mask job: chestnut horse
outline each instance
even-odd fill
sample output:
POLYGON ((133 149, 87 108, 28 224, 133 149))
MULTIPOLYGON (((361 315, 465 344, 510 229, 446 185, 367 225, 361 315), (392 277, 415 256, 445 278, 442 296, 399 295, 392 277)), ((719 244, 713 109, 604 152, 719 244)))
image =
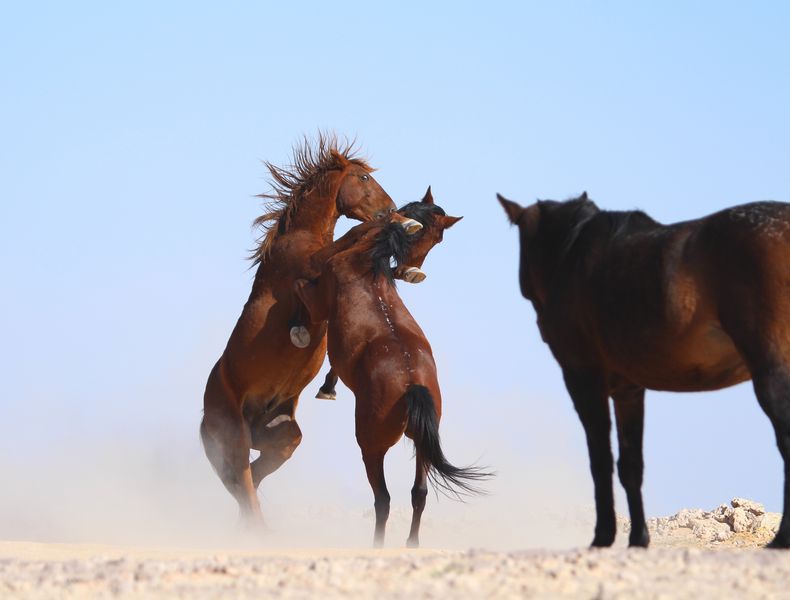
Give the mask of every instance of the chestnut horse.
POLYGON ((686 391, 716 390, 751 379, 758 401, 775 428, 777 445, 785 463, 784 516, 770 548, 790 547, 790 346, 790 268, 790 204, 762 202, 733 207, 697 220, 663 225, 639 211, 618 212, 601 210, 585 195, 565 202, 540 201, 525 208, 498 195, 510 221, 520 229, 520 292, 534 305, 542 337, 561 366, 567 388, 585 430, 595 491, 597 521, 592 546, 611 546, 616 532, 613 493, 613 460, 610 445, 609 396, 613 401, 619 445, 618 474, 627 496, 632 524, 630 546, 649 545, 641 492, 643 473, 642 446, 645 390, 686 391))
POLYGON ((374 492, 376 519, 374 545, 383 546, 385 527, 391 505, 383 468, 385 454, 404 434, 414 441, 416 452, 416 475, 411 493, 413 514, 407 546, 419 546, 419 526, 427 495, 427 480, 449 492, 476 492, 473 482, 490 476, 476 467, 458 468, 447 462, 440 445, 438 429, 441 412, 441 396, 431 347, 421 329, 404 305, 395 288, 390 260, 393 256, 399 264, 420 264, 432 244, 413 244, 409 252, 409 238, 400 226, 376 222, 355 227, 335 244, 336 253, 322 253, 323 265, 321 275, 316 282, 298 281, 295 289, 314 323, 328 322, 328 348, 330 361, 340 378, 356 395, 355 428, 369 482, 374 492))
MULTIPOLYGON (((443 239, 444 230, 449 228, 464 217, 448 216, 440 206, 435 205, 430 185, 421 201, 410 203, 397 210, 397 214, 421 225, 423 229, 406 228, 407 233, 413 230, 418 231, 410 240, 409 263, 398 265, 394 272, 394 278, 404 280, 410 283, 420 283, 427 277, 421 268, 425 258, 430 250, 443 239)), ((331 400, 336 399, 336 386, 338 378, 334 370, 330 369, 326 377, 315 398, 331 400)), ((335 253, 340 250, 336 247, 330 251, 335 253)))
POLYGON ((301 441, 301 431, 295 419, 295 412, 300 392, 317 374, 326 353, 325 322, 311 325, 309 331, 311 341, 305 349, 295 348, 290 341, 289 324, 297 306, 292 287, 297 279, 317 276, 310 268, 310 255, 332 242, 335 224, 341 215, 364 221, 389 213, 395 207, 390 197, 371 176, 371 166, 354 156, 350 145, 340 146, 335 138, 321 135, 314 146, 306 142, 295 149, 293 168, 285 169, 266 163, 273 180, 273 192, 263 196, 275 203, 255 222, 265 230, 253 258, 258 266, 250 296, 232 333, 224 352, 209 375, 204 397, 204 415, 200 429, 206 455, 225 486, 238 502, 243 517, 255 521, 262 519, 256 490, 262 479, 280 467, 292 454, 301 441), (260 450, 260 456, 250 464, 250 449, 260 450))

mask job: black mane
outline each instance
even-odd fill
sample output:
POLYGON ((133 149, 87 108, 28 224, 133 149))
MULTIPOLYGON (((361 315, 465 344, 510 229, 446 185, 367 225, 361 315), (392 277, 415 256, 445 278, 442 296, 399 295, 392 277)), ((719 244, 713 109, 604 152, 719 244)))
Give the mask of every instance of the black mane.
POLYGON ((633 210, 631 211, 602 211, 602 215, 606 216, 609 225, 610 239, 614 241, 661 225, 641 210, 633 210))
POLYGON ((374 279, 380 275, 384 276, 390 283, 394 284, 394 274, 391 259, 395 259, 396 264, 401 264, 406 258, 411 241, 410 237, 400 223, 392 222, 385 226, 380 233, 376 235, 370 253, 372 264, 372 272, 374 279))
POLYGON ((439 205, 416 201, 407 204, 400 208, 397 212, 403 216, 414 219, 425 225, 436 216, 446 216, 445 212, 439 205))
MULTIPOLYGON (((390 223, 376 237, 370 253, 372 261, 372 271, 374 278, 380 275, 384 275, 388 281, 394 284, 394 274, 391 262, 393 258, 399 266, 406 258, 409 247, 415 235, 419 237, 420 233, 408 235, 399 223, 390 223)), ((417 201, 406 204, 397 211, 400 215, 417 220, 426 227, 437 216, 446 216, 445 211, 440 206, 424 202, 417 201)))
POLYGON ((563 202, 546 201, 540 204, 550 205, 551 220, 554 226, 559 226, 566 230, 559 252, 560 258, 565 257, 579 241, 583 247, 574 249, 584 254, 586 246, 600 240, 603 235, 608 243, 616 243, 627 239, 632 235, 659 227, 662 225, 641 210, 624 211, 600 210, 595 203, 589 200, 586 195, 563 202), (584 240, 579 239, 583 231, 589 228, 594 229, 595 234, 583 236, 584 240))

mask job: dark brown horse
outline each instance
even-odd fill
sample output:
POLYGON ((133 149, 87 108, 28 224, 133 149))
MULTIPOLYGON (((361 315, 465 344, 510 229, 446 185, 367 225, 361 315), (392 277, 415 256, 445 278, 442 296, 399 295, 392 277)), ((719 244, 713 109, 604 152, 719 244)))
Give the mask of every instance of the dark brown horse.
POLYGON ((428 477, 447 491, 475 491, 471 483, 488 475, 478 469, 454 467, 446 459, 440 447, 438 429, 441 412, 441 396, 431 347, 422 331, 402 302, 394 285, 390 259, 394 256, 399 264, 420 264, 432 243, 420 251, 418 243, 412 246, 413 252, 408 251, 408 237, 400 227, 376 223, 357 226, 336 243, 337 253, 323 256, 324 264, 320 278, 315 283, 297 282, 297 291, 315 324, 329 320, 328 345, 330 362, 342 381, 354 392, 356 400, 356 435, 375 500, 376 523, 374 545, 382 546, 390 505, 383 467, 385 454, 404 434, 413 440, 416 448, 416 472, 412 494, 413 517, 407 544, 412 547, 419 546, 419 525, 426 501, 428 477))
POLYGON ((642 439, 645 389, 673 391, 713 391, 752 379, 757 399, 774 426, 778 446, 785 463, 784 515, 771 547, 788 548, 790 537, 790 346, 790 204, 762 202, 730 208, 698 220, 662 225, 640 211, 617 212, 601 210, 584 195, 566 202, 540 201, 525 208, 500 196, 502 206, 520 234, 520 282, 522 294, 534 304, 542 336, 562 368, 565 383, 585 431, 595 489, 597 520, 593 546, 611 546, 615 536, 609 397, 613 399, 619 445, 618 474, 626 492, 632 523, 629 544, 646 547, 650 541, 645 523, 641 488, 643 473, 642 439))
MULTIPOLYGON (((423 198, 418 202, 409 203, 398 210, 397 214, 405 218, 407 222, 412 221, 422 226, 422 230, 413 225, 409 226, 403 225, 407 233, 414 231, 420 232, 410 238, 409 256, 406 264, 398 265, 393 272, 394 278, 404 280, 410 283, 419 283, 425 280, 426 275, 421 268, 428 253, 434 246, 442 241, 444 230, 449 228, 464 217, 448 216, 440 206, 436 205, 429 186, 423 198)), ((315 398, 331 400, 336 399, 336 386, 338 378, 334 370, 330 369, 326 377, 315 398)), ((339 249, 335 247, 329 251, 336 253, 339 249)))
POLYGON ((256 490, 262 479, 280 467, 292 454, 301 441, 301 431, 295 419, 295 411, 300 393, 319 370, 326 352, 325 322, 310 325, 310 344, 304 349, 293 347, 289 334, 289 323, 298 308, 293 289, 295 280, 318 275, 310 267, 310 257, 319 249, 331 243, 336 222, 341 215, 365 221, 388 213, 395 208, 392 200, 370 174, 372 170, 363 160, 354 157, 350 145, 341 147, 333 137, 320 136, 316 146, 306 143, 295 150, 293 168, 286 170, 267 163, 273 182, 273 193, 263 196, 274 202, 269 211, 255 221, 264 228, 264 234, 253 257, 258 266, 250 296, 233 331, 223 354, 210 373, 204 396, 204 415, 200 430, 207 456, 224 484, 238 502, 243 517, 259 521, 261 512, 256 490), (250 464, 250 448, 260 450, 260 456, 250 464))

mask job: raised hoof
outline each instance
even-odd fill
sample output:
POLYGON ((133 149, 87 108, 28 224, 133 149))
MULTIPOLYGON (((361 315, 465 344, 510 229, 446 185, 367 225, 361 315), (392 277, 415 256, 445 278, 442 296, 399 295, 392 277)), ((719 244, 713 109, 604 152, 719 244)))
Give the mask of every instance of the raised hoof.
POLYGON ((423 225, 419 222, 413 219, 407 218, 402 221, 401 224, 407 234, 410 235, 414 234, 422 229, 423 225))
POLYGON ((427 276, 422 270, 416 267, 409 267, 403 271, 402 279, 407 282, 415 284, 421 282, 425 280, 427 276))
POLYGON ((319 389, 319 390, 315 397, 318 399, 331 400, 336 400, 336 391, 324 391, 323 389, 319 389))
POLYGON ((290 329, 290 338, 293 345, 301 349, 306 348, 311 343, 311 337, 309 331, 303 326, 295 326, 290 329))

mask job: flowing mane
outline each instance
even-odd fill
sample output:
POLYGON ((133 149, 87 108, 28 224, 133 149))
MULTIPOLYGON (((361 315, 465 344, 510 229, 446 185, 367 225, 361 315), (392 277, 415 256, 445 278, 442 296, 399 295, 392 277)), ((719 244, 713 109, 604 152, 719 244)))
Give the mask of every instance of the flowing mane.
POLYGON ((358 165, 370 171, 374 170, 364 160, 358 157, 354 141, 340 140, 333 134, 319 133, 317 140, 313 143, 305 137, 302 143, 294 147, 292 164, 285 167, 279 167, 267 161, 264 163, 269 171, 271 191, 257 195, 266 201, 264 207, 265 213, 253 220, 253 228, 261 231, 257 241, 257 248, 252 251, 250 258, 255 266, 264 261, 278 236, 288 231, 293 217, 303 197, 324 185, 328 173, 338 170, 342 170, 352 164, 358 165))
POLYGON ((397 223, 390 223, 383 227, 381 232, 374 238, 366 249, 371 259, 371 270, 374 278, 383 275, 390 284, 395 285, 392 260, 399 265, 406 259, 411 240, 403 227, 397 223))

